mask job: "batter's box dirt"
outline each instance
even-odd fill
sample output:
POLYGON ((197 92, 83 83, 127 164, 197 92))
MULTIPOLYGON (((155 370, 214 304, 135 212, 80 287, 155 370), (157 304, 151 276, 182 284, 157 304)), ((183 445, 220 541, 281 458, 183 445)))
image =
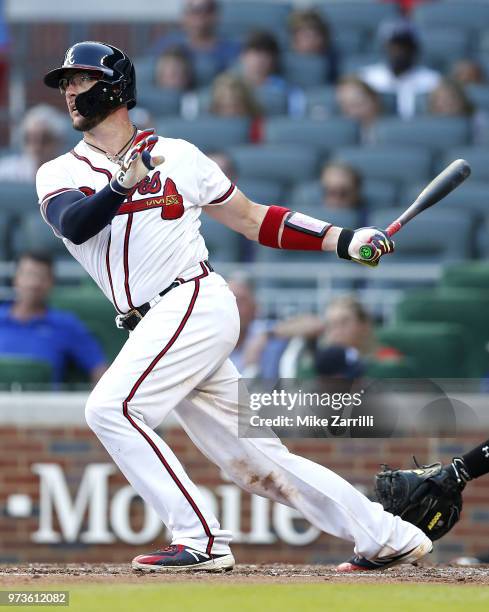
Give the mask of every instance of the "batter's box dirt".
POLYGON ((112 583, 171 582, 194 582, 198 581, 228 583, 302 583, 319 582, 355 583, 359 582, 392 583, 429 583, 474 584, 489 585, 489 565, 467 566, 468 567, 426 565, 416 567, 409 565, 399 567, 380 572, 364 572, 346 575, 337 573, 332 565, 288 565, 282 564, 260 565, 237 565, 233 571, 222 573, 181 573, 174 574, 133 572, 129 564, 24 564, 20 565, 0 565, 0 587, 23 585, 99 583, 112 583))

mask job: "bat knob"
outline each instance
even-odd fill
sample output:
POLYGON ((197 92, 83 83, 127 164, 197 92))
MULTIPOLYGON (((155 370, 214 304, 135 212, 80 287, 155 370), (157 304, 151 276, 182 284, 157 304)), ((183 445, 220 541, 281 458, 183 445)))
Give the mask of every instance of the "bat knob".
POLYGON ((375 256, 375 252, 374 248, 370 245, 369 244, 365 244, 361 246, 360 245, 359 252, 360 258, 365 261, 367 261, 371 260, 375 256))

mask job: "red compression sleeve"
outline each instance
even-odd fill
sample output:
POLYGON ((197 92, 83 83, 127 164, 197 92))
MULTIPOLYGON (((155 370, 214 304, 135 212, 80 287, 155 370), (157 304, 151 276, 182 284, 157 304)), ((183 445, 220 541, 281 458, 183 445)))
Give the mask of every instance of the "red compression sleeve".
POLYGON ((280 228, 285 215, 290 212, 290 209, 284 207, 274 206, 270 206, 261 224, 259 233, 258 242, 263 245, 273 248, 280 248, 279 240, 278 240, 280 228))

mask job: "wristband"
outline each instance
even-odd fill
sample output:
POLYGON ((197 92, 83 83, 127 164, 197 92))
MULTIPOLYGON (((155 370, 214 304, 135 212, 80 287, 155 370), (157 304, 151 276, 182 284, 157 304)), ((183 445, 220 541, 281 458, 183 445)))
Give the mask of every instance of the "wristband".
POLYGON ((336 250, 338 257, 344 259, 351 260, 351 257, 348 252, 348 249, 354 235, 354 231, 350 229, 343 228, 340 233, 338 239, 336 250))
POLYGON ((131 190, 133 188, 127 188, 120 184, 115 175, 111 180, 109 184, 110 184, 110 188, 116 193, 120 195, 126 196, 131 190))

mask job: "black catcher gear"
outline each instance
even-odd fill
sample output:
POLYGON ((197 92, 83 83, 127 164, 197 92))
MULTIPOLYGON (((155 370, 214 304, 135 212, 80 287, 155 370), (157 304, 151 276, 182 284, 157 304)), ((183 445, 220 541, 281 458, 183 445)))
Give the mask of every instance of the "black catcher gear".
POLYGON ((441 463, 436 463, 428 466, 418 466, 414 469, 406 470, 392 470, 387 466, 383 465, 383 470, 376 475, 375 482, 375 489, 378 500, 383 505, 384 509, 419 527, 432 540, 436 540, 447 534, 459 520, 463 505, 461 493, 466 483, 457 479, 451 465, 443 467, 441 463))

